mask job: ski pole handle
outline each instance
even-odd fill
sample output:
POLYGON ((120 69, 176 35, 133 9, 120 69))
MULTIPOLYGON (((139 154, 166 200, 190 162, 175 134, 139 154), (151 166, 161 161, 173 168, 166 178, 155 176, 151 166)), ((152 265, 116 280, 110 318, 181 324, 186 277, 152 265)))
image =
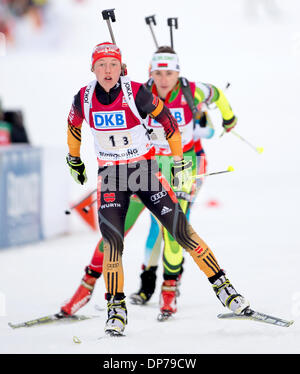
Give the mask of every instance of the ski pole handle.
POLYGON ((115 14, 114 12, 115 8, 111 8, 113 9, 107 9, 102 11, 102 15, 104 20, 108 20, 111 19, 113 23, 114 22, 116 21, 115 14))
POLYGON ((102 12, 102 16, 103 18, 107 23, 110 35, 113 43, 116 44, 116 43, 113 32, 110 21, 110 18, 112 22, 115 22, 116 20, 114 10, 116 9, 112 8, 114 9, 110 9, 104 10, 102 12))
POLYGON ((145 17, 146 24, 150 25, 153 21, 154 26, 155 25, 156 25, 155 15, 151 15, 153 16, 149 16, 145 17))

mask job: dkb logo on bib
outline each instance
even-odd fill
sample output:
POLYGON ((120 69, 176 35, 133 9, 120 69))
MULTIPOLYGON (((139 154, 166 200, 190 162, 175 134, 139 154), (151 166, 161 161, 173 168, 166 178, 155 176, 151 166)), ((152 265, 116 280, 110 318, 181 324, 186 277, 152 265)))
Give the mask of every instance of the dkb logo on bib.
POLYGON ((94 124, 95 128, 99 130, 118 129, 127 128, 127 126, 125 112, 125 111, 120 110, 122 111, 101 112, 94 112, 93 114, 94 124))

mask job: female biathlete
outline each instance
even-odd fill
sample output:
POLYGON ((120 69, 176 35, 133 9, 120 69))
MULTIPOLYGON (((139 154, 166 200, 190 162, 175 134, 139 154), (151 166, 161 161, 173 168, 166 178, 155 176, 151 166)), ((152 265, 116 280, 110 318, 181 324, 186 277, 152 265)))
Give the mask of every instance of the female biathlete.
MULTIPOLYGON (((92 69, 97 79, 81 89, 75 97, 68 119, 68 140, 69 152, 67 159, 71 174, 78 183, 84 184, 87 179, 84 165, 80 158, 81 128, 84 118, 89 125, 94 136, 96 153, 99 165, 97 194, 99 225, 103 240, 103 252, 97 250, 99 259, 103 253, 103 263, 102 271, 107 292, 106 297, 108 304, 108 318, 104 330, 110 334, 123 334, 127 320, 127 314, 124 291, 124 278, 122 258, 124 235, 130 226, 125 220, 132 194, 136 195, 170 234, 192 257, 200 269, 206 274, 222 304, 236 313, 240 313, 250 305, 244 297, 237 293, 219 266, 217 260, 208 246, 197 234, 188 222, 175 194, 167 180, 161 172, 155 159, 155 150, 144 122, 148 115, 162 126, 174 160, 170 166, 172 183, 178 191, 184 191, 189 186, 192 175, 192 159, 183 157, 181 137, 177 122, 163 101, 151 92, 142 84, 130 81, 128 77, 122 75, 121 52, 115 44, 103 43, 95 47, 92 57, 92 69)), ((90 299, 95 282, 102 272, 89 265, 80 287, 69 303, 64 305, 61 310, 66 316, 74 313, 90 299)), ((216 95, 209 94, 206 102, 221 101, 225 98, 219 91, 216 95)), ((235 117, 231 120, 225 117, 224 127, 229 129, 235 125, 235 117)), ((208 85, 208 92, 215 92, 208 85)))

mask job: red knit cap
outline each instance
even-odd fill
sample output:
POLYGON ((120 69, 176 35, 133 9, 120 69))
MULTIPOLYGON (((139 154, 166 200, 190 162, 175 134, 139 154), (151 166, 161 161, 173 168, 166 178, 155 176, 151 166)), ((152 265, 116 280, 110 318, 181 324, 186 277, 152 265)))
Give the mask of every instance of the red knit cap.
POLYGON ((93 51, 91 61, 92 59, 92 68, 97 60, 101 58, 110 57, 112 57, 118 59, 122 64, 121 59, 121 52, 119 48, 114 44, 109 42, 105 42, 106 43, 97 44, 93 51))

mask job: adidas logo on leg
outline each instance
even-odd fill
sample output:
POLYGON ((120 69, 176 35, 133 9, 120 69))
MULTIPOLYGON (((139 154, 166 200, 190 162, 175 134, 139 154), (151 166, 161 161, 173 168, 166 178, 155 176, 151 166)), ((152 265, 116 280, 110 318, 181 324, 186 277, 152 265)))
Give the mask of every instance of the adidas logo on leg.
POLYGON ((172 211, 172 209, 165 206, 164 206, 162 210, 161 211, 161 215, 164 215, 172 211))

